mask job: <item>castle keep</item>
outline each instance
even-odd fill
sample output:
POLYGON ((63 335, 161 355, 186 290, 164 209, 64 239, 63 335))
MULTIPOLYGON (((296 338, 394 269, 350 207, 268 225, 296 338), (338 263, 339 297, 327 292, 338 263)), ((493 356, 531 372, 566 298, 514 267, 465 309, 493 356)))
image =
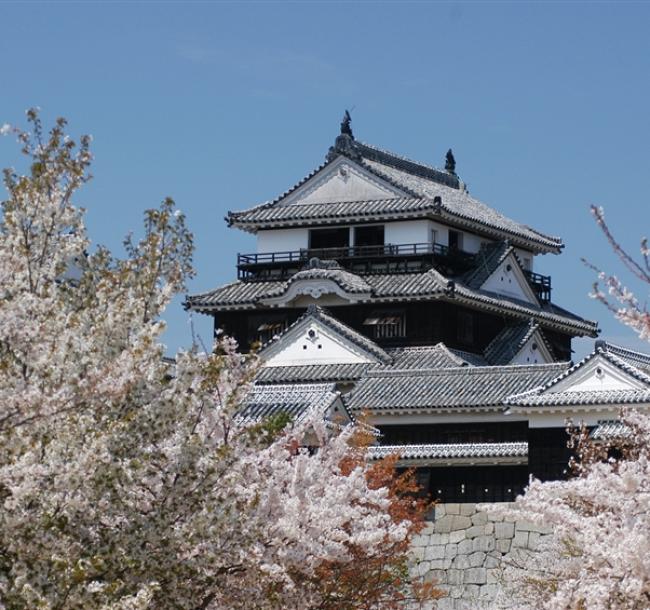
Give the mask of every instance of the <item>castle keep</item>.
POLYGON ((438 169, 355 140, 347 113, 338 136, 322 164, 277 198, 252 208, 227 214, 228 225, 257 235, 257 251, 237 255, 236 281, 187 298, 187 308, 214 317, 215 325, 237 339, 243 351, 261 343, 262 368, 248 403, 249 413, 261 415, 282 411, 298 417, 317 409, 326 417, 351 417, 366 411, 378 434, 374 457, 399 451, 402 466, 416 466, 420 482, 433 498, 448 503, 513 500, 524 489, 530 474, 546 480, 564 476, 567 465, 565 418, 584 420, 597 435, 607 434, 621 405, 650 403, 650 357, 598 341, 593 353, 575 366, 570 362, 572 338, 597 335, 597 325, 559 306, 539 254, 560 255, 563 241, 506 217, 471 195, 456 172, 454 156, 448 152, 445 169, 438 169))

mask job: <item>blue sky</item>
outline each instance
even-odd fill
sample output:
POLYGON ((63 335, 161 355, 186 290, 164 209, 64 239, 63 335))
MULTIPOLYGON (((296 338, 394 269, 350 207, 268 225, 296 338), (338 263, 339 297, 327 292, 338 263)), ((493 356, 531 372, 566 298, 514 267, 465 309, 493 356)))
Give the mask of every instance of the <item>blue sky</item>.
MULTIPOLYGON (((24 109, 39 105, 47 121, 61 114, 69 119, 71 132, 94 135, 94 179, 80 194, 78 203, 88 207, 88 223, 93 239, 119 251, 123 234, 140 228, 143 210, 170 194, 187 216, 196 238, 196 276, 189 291, 203 291, 234 278, 236 252, 254 251, 254 237, 226 227, 223 218, 227 210, 242 209, 276 196, 320 163, 336 135, 343 109, 352 108, 354 134, 360 139, 428 163, 443 165, 446 149, 454 148, 460 174, 474 195, 513 218, 566 240, 562 256, 540 256, 536 271, 552 275, 555 302, 584 316, 601 322, 602 336, 637 348, 645 345, 587 296, 594 276, 579 260, 583 256, 611 271, 621 270, 588 214, 589 203, 604 205, 613 230, 632 251, 648 231, 650 192, 650 5, 644 3, 385 2, 182 2, 0 2, 2 77, 0 81, 0 123, 24 124, 24 109)), ((170 352, 191 341, 187 315, 176 301, 166 316, 169 326, 165 339, 170 352)), ((15 165, 18 158, 15 142, 3 137, 0 141, 0 166, 15 165)), ((210 319, 201 316, 195 322, 206 340, 211 336, 210 319)), ((575 341, 576 356, 584 355, 593 342, 575 341)), ((630 281, 643 302, 649 290, 630 281)))

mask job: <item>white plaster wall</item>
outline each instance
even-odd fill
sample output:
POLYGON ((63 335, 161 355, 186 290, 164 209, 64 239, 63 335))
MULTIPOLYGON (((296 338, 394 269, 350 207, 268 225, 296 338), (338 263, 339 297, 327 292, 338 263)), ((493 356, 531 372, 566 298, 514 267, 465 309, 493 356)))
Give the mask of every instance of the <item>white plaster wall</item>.
POLYGON ((516 268, 517 263, 510 254, 506 259, 492 274, 485 282, 482 287, 483 289, 497 293, 506 295, 532 303, 536 303, 536 300, 528 286, 527 281, 516 268), (507 271, 508 264, 512 268, 507 271))
POLYGON ((262 230, 257 232, 257 252, 260 253, 286 251, 291 251, 309 247, 308 246, 309 233, 307 228, 297 228, 293 229, 284 229, 262 230))
POLYGON ((430 243, 431 227, 431 223, 426 220, 411 220, 405 221, 386 222, 385 227, 385 243, 395 245, 400 244, 423 243, 430 243))
POLYGON ((281 350, 274 354, 265 362, 263 366, 304 366, 318 364, 364 363, 373 361, 363 354, 350 343, 335 335, 316 322, 312 322, 293 335, 284 337, 281 350), (310 329, 315 332, 314 337, 309 336, 310 329))
POLYGON ((467 252, 472 253, 478 252, 480 248, 482 243, 489 241, 480 237, 477 235, 463 231, 463 242, 462 249, 467 252))
POLYGON ((531 364, 541 364, 553 362, 552 360, 536 332, 534 334, 527 342, 515 357, 510 364, 522 365, 531 364), (536 349, 533 349, 533 345, 536 345, 536 349))

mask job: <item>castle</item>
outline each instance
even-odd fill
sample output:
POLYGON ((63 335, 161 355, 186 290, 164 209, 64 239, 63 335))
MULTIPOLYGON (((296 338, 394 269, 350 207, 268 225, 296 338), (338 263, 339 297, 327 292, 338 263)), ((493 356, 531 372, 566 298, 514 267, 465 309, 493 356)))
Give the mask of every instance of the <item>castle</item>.
POLYGON ((373 457, 399 452, 401 466, 414 466, 423 489, 444 504, 511 500, 521 493, 531 474, 544 480, 564 477, 568 465, 566 418, 587 423, 597 437, 610 433, 621 405, 650 403, 650 357, 599 341, 589 356, 575 365, 570 362, 572 337, 597 337, 597 325, 555 304, 551 278, 539 272, 538 254, 561 254, 563 241, 508 218, 471 195, 457 174, 453 152, 447 152, 445 169, 438 169, 355 140, 347 112, 338 136, 322 164, 275 199, 247 210, 227 213, 228 225, 257 235, 257 252, 237 255, 237 281, 187 298, 186 308, 214 317, 214 325, 237 339, 242 350, 261 343, 262 366, 247 408, 257 416, 283 411, 295 417, 317 410, 325 417, 354 418, 364 411, 378 432, 373 457))

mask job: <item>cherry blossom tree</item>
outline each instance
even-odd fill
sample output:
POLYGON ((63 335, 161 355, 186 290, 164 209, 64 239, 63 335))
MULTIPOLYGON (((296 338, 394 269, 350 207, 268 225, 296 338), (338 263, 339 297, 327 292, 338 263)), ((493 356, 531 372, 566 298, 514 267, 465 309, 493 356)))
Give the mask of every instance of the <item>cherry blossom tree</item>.
MULTIPOLYGON (((624 425, 620 434, 604 442, 594 442, 584 428, 572 429, 571 442, 576 456, 571 465, 574 475, 567 481, 541 482, 534 479, 512 509, 505 511, 495 505, 491 508, 516 518, 552 527, 553 533, 536 552, 522 552, 505 570, 506 589, 501 602, 502 607, 530 610, 638 610, 650 608, 650 415, 643 410, 622 410, 621 419, 624 425)), ((605 304, 621 321, 634 329, 642 338, 650 339, 650 314, 620 279, 592 267, 599 274, 592 296, 605 304)), ((650 265, 647 239, 641 242, 641 261, 637 261, 620 246, 607 226, 602 209, 593 207, 592 213, 612 248, 627 269, 645 284, 650 284, 650 265)))
POLYGON ((304 609, 385 607, 434 596, 433 588, 411 588, 403 578, 384 578, 382 587, 349 593, 349 579, 339 588, 335 577, 356 565, 381 565, 382 576, 401 573, 410 535, 418 529, 422 506, 392 493, 393 474, 377 483, 372 467, 354 449, 354 427, 335 430, 316 417, 294 425, 283 419, 248 423, 237 417, 258 368, 255 355, 240 355, 233 340, 221 337, 210 354, 195 349, 179 353, 173 363, 164 358, 160 314, 192 274, 192 239, 182 215, 170 199, 145 214, 144 237, 125 239, 126 256, 118 259, 104 247, 92 247, 83 222, 84 210, 75 205, 79 189, 90 177, 90 138, 82 137, 77 145, 67 135, 63 118, 46 134, 36 111, 28 111, 29 132, 3 125, 2 134, 15 133, 30 167, 24 175, 10 168, 3 173, 8 196, 2 204, 0 236, 0 609, 140 610, 145 609, 289 608, 304 609), (319 440, 316 453, 300 448, 306 433, 319 440))

